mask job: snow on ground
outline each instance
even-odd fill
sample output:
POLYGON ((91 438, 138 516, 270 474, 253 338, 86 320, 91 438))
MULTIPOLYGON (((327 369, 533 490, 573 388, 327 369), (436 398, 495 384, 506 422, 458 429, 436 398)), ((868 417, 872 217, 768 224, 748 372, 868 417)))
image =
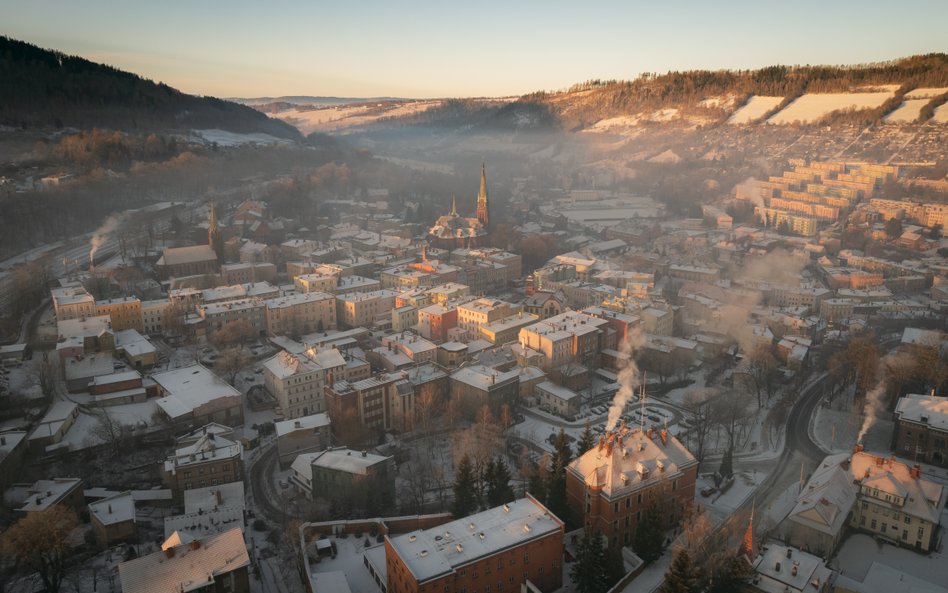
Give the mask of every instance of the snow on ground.
POLYGON ((883 121, 887 123, 907 123, 914 122, 918 117, 922 108, 925 105, 930 102, 930 99, 923 98, 921 99, 913 99, 905 100, 900 106, 885 117, 883 121))
POLYGON ((924 88, 917 88, 905 94, 904 98, 909 99, 934 98, 943 94, 948 93, 948 87, 926 87, 924 88))
POLYGON ((19 367, 5 367, 4 374, 9 391, 15 394, 19 394, 29 399, 37 399, 43 397, 42 391, 39 384, 39 367, 42 356, 38 355, 31 360, 23 361, 19 367))
POLYGON ((261 133, 242 134, 216 129, 208 129, 204 130, 192 130, 193 134, 207 143, 215 143, 220 146, 236 146, 246 144, 261 144, 266 145, 284 143, 289 143, 288 140, 278 138, 269 134, 261 133))
POLYGON ((665 575, 673 559, 673 552, 667 549, 660 558, 645 568, 641 574, 630 582, 625 588, 621 590, 621 593, 650 593, 656 590, 663 583, 665 575))
POLYGON ((379 544, 365 532, 360 539, 352 535, 345 538, 335 537, 329 538, 336 543, 337 554, 335 558, 327 557, 322 557, 319 562, 312 562, 310 565, 312 572, 317 574, 327 572, 340 571, 344 573, 350 588, 352 592, 369 593, 381 591, 363 563, 363 551, 366 550, 365 542, 368 537, 370 548, 379 544))
POLYGON ((772 529, 783 521, 795 506, 797 497, 800 491, 800 487, 798 483, 794 482, 785 489, 764 508, 760 508, 761 518, 760 525, 766 530, 772 529))
POLYGON ((648 159, 648 162, 666 164, 675 164, 681 162, 681 157, 670 149, 648 159))
MULTIPOLYGON (((730 515, 743 505, 746 500, 751 496, 766 476, 764 472, 753 469, 734 472, 735 479, 731 486, 722 494, 709 497, 702 497, 699 492, 704 488, 714 486, 712 474, 700 474, 696 483, 697 494, 695 500, 709 511, 717 515, 722 513, 730 515)), ((716 464, 709 464, 708 469, 716 469, 716 464)))
MULTIPOLYGON (((822 407, 818 408, 810 430, 814 441, 824 449, 836 453, 851 451, 863 422, 863 417, 859 410, 853 410, 849 405, 840 409, 835 405, 831 407, 822 407)), ((863 444, 867 450, 875 452, 885 452, 889 450, 895 423, 889 419, 877 419, 863 438, 863 444)))
POLYGON ((767 120, 767 123, 776 125, 789 124, 799 121, 804 123, 817 121, 834 111, 853 109, 858 110, 877 108, 893 96, 893 92, 867 92, 865 93, 826 93, 818 94, 808 93, 796 99, 782 110, 767 120))
POLYGON ((948 123, 948 102, 938 107, 935 111, 934 115, 930 121, 937 123, 948 123))
POLYGON ((768 112, 776 107, 783 101, 784 97, 762 96, 751 96, 748 101, 729 118, 727 123, 732 124, 745 124, 752 123, 764 116, 768 112))
MULTIPOLYGON (((907 549, 880 542, 865 534, 858 533, 852 535, 845 541, 831 564, 840 569, 846 576, 859 580, 863 580, 872 563, 878 562, 909 574, 914 575, 934 583, 948 584, 948 559, 943 552, 935 552, 926 556, 907 549)), ((943 515, 942 524, 946 524, 943 515)))
MULTIPOLYGON (((152 417, 158 409, 155 398, 146 402, 100 408, 109 414, 113 421, 126 426, 134 427, 134 431, 143 431, 141 422, 150 428, 154 423, 152 417)), ((101 422, 100 416, 86 413, 81 413, 64 437, 62 442, 67 443, 72 451, 106 442, 104 435, 95 434, 101 422)), ((74 400, 79 401, 76 397, 72 396, 74 400)))
POLYGON ((710 97, 703 100, 698 104, 704 108, 720 108, 727 109, 733 107, 734 104, 737 98, 734 94, 722 97, 710 97))
POLYGON ((644 114, 634 114, 636 115, 623 116, 608 118, 599 121, 589 128, 583 131, 592 132, 599 132, 614 131, 637 126, 644 116, 644 114))

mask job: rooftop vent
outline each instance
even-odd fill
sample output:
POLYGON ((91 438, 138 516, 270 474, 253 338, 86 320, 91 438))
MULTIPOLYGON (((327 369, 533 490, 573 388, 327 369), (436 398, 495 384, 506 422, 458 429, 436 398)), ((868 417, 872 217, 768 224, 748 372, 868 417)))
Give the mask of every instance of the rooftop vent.
POLYGON ((523 529, 525 533, 527 533, 531 532, 531 526, 530 528, 529 524, 524 524, 523 529))
POLYGON ((506 513, 510 511, 510 507, 509 505, 505 503, 503 506, 504 512, 506 513))
POLYGON ((462 553, 464 549, 462 544, 458 543, 455 547, 457 552, 460 553, 462 553))
POLYGON ((408 538, 410 542, 415 542, 417 538, 416 535, 412 534, 408 538))

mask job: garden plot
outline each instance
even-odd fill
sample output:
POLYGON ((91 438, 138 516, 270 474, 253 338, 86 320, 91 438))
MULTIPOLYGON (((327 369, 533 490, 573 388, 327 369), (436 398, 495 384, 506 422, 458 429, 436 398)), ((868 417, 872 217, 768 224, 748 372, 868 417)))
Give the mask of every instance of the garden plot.
POLYGON ((768 124, 784 125, 796 122, 810 123, 818 121, 827 115, 835 111, 848 110, 861 110, 878 108, 893 96, 893 92, 869 92, 865 93, 840 93, 806 94, 793 101, 789 105, 767 120, 768 124))

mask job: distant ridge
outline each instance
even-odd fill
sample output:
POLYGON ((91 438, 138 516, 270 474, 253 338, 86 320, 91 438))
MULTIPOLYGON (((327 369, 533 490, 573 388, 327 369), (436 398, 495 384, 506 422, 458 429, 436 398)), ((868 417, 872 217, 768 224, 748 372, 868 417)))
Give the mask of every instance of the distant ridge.
POLYGON ((273 103, 284 103, 294 105, 318 105, 325 106, 364 103, 380 101, 403 101, 414 100, 395 97, 382 97, 352 98, 325 96, 281 96, 277 97, 265 97, 247 98, 231 97, 226 99, 243 105, 252 106, 256 106, 265 105, 273 103))
POLYGON ((264 133, 281 138, 299 139, 301 134, 293 127, 241 104, 211 97, 188 95, 162 83, 157 83, 115 68, 3 36, 0 37, 0 124, 17 127, 43 127, 110 128, 128 131, 158 131, 192 129, 219 129, 237 133, 264 133))

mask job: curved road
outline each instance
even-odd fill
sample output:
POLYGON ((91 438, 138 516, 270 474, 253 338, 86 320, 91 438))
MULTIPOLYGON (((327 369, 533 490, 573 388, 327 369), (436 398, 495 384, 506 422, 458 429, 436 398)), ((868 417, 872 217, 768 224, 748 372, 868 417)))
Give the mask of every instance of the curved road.
POLYGON ((253 494, 254 508, 258 511, 272 524, 280 524, 288 517, 279 506, 281 494, 276 492, 273 485, 273 477, 278 458, 278 450, 274 440, 267 450, 255 456, 250 462, 249 477, 253 494))

